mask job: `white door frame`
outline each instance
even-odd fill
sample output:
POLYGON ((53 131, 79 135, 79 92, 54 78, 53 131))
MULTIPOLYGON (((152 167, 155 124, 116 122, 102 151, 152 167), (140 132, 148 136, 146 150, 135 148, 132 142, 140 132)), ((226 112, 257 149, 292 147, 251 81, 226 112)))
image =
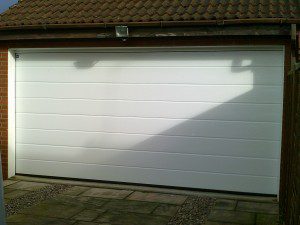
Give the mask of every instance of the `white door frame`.
POLYGON ((16 116, 15 118, 16 112, 16 83, 15 85, 16 71, 15 69, 16 67, 15 50, 9 48, 8 53, 8 176, 9 178, 15 175, 16 173, 16 151, 15 147, 16 139, 16 131, 15 133, 16 125, 16 116))
MULTIPOLYGON (((104 47, 96 48, 98 47, 75 48, 27 48, 9 49, 8 52, 8 176, 9 178, 16 175, 16 53, 27 52, 102 52, 106 51, 113 52, 123 52, 138 51, 143 52, 156 51, 160 50, 161 51, 220 51, 249 50, 282 50, 284 55, 285 50, 284 45, 279 45, 273 46, 203 46, 161 47, 128 47, 130 48, 122 47, 124 48, 116 47, 104 47)), ((280 170, 278 182, 280 183, 280 170)))

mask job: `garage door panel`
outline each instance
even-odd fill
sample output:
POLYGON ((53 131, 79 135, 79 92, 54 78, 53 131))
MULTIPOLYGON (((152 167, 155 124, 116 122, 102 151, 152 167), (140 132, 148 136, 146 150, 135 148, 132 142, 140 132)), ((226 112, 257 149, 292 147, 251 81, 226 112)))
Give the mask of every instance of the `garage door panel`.
POLYGON ((232 103, 189 102, 154 102, 132 101, 101 101, 62 99, 38 99, 18 98, 16 111, 19 114, 51 114, 68 115, 103 116, 126 117, 159 118, 188 119, 193 115, 197 114, 195 119, 202 120, 229 120, 246 121, 269 122, 276 122, 280 121, 281 117, 280 109, 282 108, 281 104, 254 104, 232 103), (217 108, 219 110, 210 110, 217 108))
POLYGON ((79 116, 47 115, 42 115, 18 114, 16 119, 17 123, 17 128, 54 130, 69 131, 99 132, 108 133, 141 134, 155 135, 172 136, 202 137, 219 138, 233 138, 263 140, 280 140, 281 133, 280 130, 281 124, 277 123, 263 122, 222 121, 210 120, 212 121, 206 121, 200 120, 155 118, 105 117, 79 116))
POLYGON ((92 133, 73 131, 64 132, 64 131, 39 130, 17 129, 17 133, 16 140, 17 144, 27 144, 46 145, 79 147, 94 148, 98 148, 143 151, 178 153, 197 154, 224 156, 251 157, 262 158, 279 158, 280 141, 252 140, 229 139, 219 138, 178 137, 166 136, 148 135, 134 134, 92 133))
POLYGON ((249 68, 239 67, 234 68, 230 67, 191 67, 178 67, 174 68, 170 67, 165 67, 153 68, 147 70, 143 67, 118 67, 120 68, 108 67, 103 68, 95 67, 84 69, 84 77, 82 74, 82 70, 77 68, 71 67, 18 67, 16 72, 20 74, 17 78, 16 82, 26 82, 65 83, 103 83, 126 84, 183 84, 204 85, 208 85, 212 84, 217 85, 222 85, 226 84, 231 85, 281 85, 283 81, 282 78, 282 67, 253 67, 249 68), (164 73, 164 77, 160 75, 164 73))
POLYGON ((132 49, 127 52, 107 49, 107 52, 27 52, 19 54, 16 61, 16 139, 17 172, 31 174, 163 185, 273 194, 278 193, 278 179, 281 143, 283 83, 283 50, 234 50, 213 48, 212 51, 168 51, 161 49, 146 49, 136 52, 132 49))
POLYGON ((201 86, 201 87, 193 85, 166 85, 162 86, 152 85, 144 85, 94 84, 59 84, 47 83, 17 83, 17 89, 16 96, 24 98, 48 98, 71 99, 87 99, 110 100, 127 100, 150 101, 163 101, 188 102, 193 101, 216 102, 231 102, 254 103, 280 103, 280 98, 282 98, 282 87, 266 86, 236 85, 230 86, 201 86))
POLYGON ((146 54, 142 52, 131 52, 133 53, 126 52, 110 53, 112 52, 96 53, 83 53, 78 54, 74 53, 22 53, 17 60, 18 64, 18 67, 31 67, 35 66, 40 67, 53 67, 57 66, 68 67, 74 67, 78 68, 83 67, 101 67, 105 66, 116 67, 132 67, 147 66, 156 67, 165 66, 180 67, 195 66, 214 67, 218 66, 227 67, 240 67, 271 66, 271 67, 283 65, 282 51, 260 51, 258 55, 256 51, 215 51, 184 52, 180 51, 174 52, 168 52, 164 51, 158 52, 146 52, 146 54))
POLYGON ((88 167, 81 163, 75 164, 77 163, 70 164, 70 163, 46 161, 23 160, 17 159, 17 170, 21 171, 26 174, 32 174, 54 176, 69 177, 80 178, 84 176, 87 179, 99 179, 99 173, 95 173, 95 171, 101 171, 101 179, 108 181, 115 181, 150 184, 148 180, 164 185, 186 187, 193 187, 197 188, 200 184, 203 189, 214 189, 216 182, 221 184, 217 187, 223 190, 240 191, 241 189, 245 192, 275 194, 278 192, 277 187, 278 179, 274 177, 254 176, 232 175, 234 174, 228 175, 213 173, 187 172, 175 170, 163 170, 144 168, 129 168, 109 166, 92 165, 88 167))
POLYGON ((147 152, 138 151, 92 148, 87 149, 83 147, 44 146, 26 145, 18 144, 17 147, 21 151, 17 155, 17 159, 27 159, 47 161, 58 161, 63 162, 92 164, 131 167, 137 167, 161 169, 169 169, 187 171, 208 172, 228 174, 252 175, 261 176, 266 176, 273 177, 277 175, 278 167, 278 159, 249 158, 243 157, 229 157, 211 156, 192 154, 177 153, 147 152))

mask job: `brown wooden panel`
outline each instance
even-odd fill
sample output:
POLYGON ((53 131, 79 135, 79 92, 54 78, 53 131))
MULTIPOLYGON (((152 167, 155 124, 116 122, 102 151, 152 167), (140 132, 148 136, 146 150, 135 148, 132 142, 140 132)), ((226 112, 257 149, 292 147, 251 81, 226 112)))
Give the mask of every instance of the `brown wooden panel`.
MULTIPOLYGON (((287 109, 289 115, 285 135, 290 135, 285 139, 289 141, 285 143, 286 146, 282 149, 286 149, 282 159, 281 174, 282 172, 281 181, 280 206, 280 210, 284 224, 289 225, 300 225, 299 215, 300 211, 300 71, 291 70, 287 79, 288 87, 290 91, 286 93, 287 97, 286 98, 287 109)), ((299 46, 297 46, 298 41, 296 39, 296 34, 292 39, 291 52, 289 53, 290 57, 290 61, 292 65, 292 69, 296 62, 299 57, 299 46)))

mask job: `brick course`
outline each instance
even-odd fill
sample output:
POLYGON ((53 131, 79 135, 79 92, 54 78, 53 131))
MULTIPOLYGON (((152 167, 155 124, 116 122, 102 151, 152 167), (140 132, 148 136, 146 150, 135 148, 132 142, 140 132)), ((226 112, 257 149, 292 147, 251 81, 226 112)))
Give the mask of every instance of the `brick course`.
POLYGON ((2 162, 3 175, 4 179, 7 178, 8 170, 8 97, 7 99, 8 91, 8 49, 6 48, 0 48, 0 148, 1 152, 2 162))

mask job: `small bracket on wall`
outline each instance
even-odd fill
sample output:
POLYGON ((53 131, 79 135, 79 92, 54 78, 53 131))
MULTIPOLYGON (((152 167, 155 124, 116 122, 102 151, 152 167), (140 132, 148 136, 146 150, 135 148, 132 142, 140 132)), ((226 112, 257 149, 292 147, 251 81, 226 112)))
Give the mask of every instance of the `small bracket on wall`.
POLYGON ((300 62, 295 63, 295 67, 294 65, 295 71, 296 71, 300 70, 300 62))
POLYGON ((119 25, 121 26, 115 26, 116 37, 118 38, 122 38, 123 41, 126 41, 129 36, 129 31, 127 26, 119 25))
POLYGON ((298 74, 296 72, 300 70, 300 63, 299 62, 297 63, 292 64, 292 67, 288 74, 290 76, 294 76, 298 74))

